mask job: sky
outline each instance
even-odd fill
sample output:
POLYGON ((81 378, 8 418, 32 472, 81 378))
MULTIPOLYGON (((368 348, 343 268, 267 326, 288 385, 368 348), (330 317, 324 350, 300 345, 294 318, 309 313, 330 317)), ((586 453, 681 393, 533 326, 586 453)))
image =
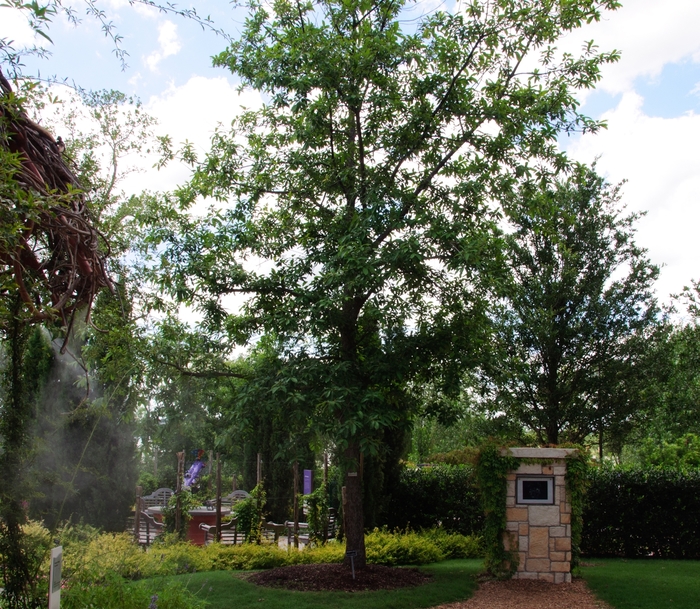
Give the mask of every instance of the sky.
MULTIPOLYGON (((585 41, 593 39, 602 51, 620 50, 620 62, 604 67, 602 77, 595 90, 580 94, 582 113, 607 122, 607 129, 595 134, 564 136, 559 142, 572 158, 587 163, 597 161, 598 171, 614 184, 625 180, 622 199, 630 212, 646 212, 637 224, 637 243, 648 250, 649 259, 663 268, 656 289, 662 303, 700 276, 700 237, 700 84, 700 2, 696 0, 626 0, 618 11, 604 14, 603 19, 567 36, 561 43, 562 49, 577 52, 585 41)), ((176 15, 162 13, 142 5, 130 5, 127 0, 106 0, 97 4, 122 39, 120 44, 128 54, 125 70, 115 56, 113 41, 105 36, 99 19, 84 14, 86 5, 77 0, 73 5, 81 21, 76 27, 61 15, 55 18, 50 28, 50 58, 26 60, 25 72, 67 79, 86 89, 117 89, 140 98, 147 110, 159 120, 158 131, 177 141, 189 140, 201 154, 208 149, 208 141, 217 124, 228 125, 242 107, 253 107, 261 102, 256 92, 237 93, 237 80, 226 70, 211 66, 211 57, 225 49, 227 41, 208 28, 176 15)), ((198 0, 194 5, 200 16, 210 16, 216 25, 236 38, 246 15, 224 0, 198 0)), ((133 188, 167 189, 187 179, 183 168, 174 165, 164 171, 142 174, 132 182, 133 188)), ((0 36, 14 39, 18 45, 32 43, 32 33, 15 9, 0 8, 0 36)), ((417 15, 435 7, 438 0, 417 3, 412 11, 417 15)))

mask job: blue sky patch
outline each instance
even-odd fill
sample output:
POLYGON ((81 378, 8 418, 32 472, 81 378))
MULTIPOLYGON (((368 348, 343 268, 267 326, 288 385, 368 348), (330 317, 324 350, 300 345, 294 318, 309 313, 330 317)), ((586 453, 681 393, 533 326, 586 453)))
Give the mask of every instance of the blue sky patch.
POLYGON ((673 118, 681 116, 691 111, 700 114, 700 64, 688 61, 680 63, 667 64, 658 77, 652 79, 646 78, 639 78, 635 83, 635 89, 644 99, 643 110, 646 115, 655 117, 668 118, 673 118))

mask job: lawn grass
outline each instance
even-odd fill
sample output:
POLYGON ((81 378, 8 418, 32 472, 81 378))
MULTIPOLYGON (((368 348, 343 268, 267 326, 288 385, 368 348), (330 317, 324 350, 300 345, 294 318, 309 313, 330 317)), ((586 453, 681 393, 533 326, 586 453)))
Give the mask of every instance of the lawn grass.
POLYGON ((197 573, 173 577, 209 603, 208 609, 242 609, 268 607, 279 609, 326 609, 330 607, 342 609, 418 609, 469 598, 476 588, 475 576, 482 570, 483 564, 481 559, 447 560, 420 568, 434 577, 431 582, 417 587, 388 591, 364 592, 299 592, 260 587, 239 578, 242 572, 218 571, 197 573))
POLYGON ((665 608, 684 609, 700 609, 700 561, 661 560, 643 559, 592 559, 593 566, 582 567, 581 573, 594 593, 617 609, 661 609, 665 608))

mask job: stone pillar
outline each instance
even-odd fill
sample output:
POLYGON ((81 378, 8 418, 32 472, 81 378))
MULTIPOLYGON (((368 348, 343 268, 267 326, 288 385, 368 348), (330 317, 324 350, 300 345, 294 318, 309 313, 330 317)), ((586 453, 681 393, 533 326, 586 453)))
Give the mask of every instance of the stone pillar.
POLYGON ((507 479, 506 513, 507 525, 505 544, 507 550, 515 549, 519 555, 519 565, 513 579, 534 579, 557 583, 571 583, 571 504, 565 487, 566 465, 565 458, 576 449, 528 448, 503 449, 505 455, 507 450, 511 456, 524 460, 516 471, 508 474, 507 479))

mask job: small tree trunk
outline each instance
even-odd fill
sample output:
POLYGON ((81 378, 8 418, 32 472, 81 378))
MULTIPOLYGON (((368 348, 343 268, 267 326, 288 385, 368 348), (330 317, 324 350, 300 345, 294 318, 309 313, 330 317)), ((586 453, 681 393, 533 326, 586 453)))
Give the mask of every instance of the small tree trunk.
POLYGON ((295 461, 293 468, 293 512, 294 528, 293 539, 294 547, 298 549, 299 545, 299 537, 298 533, 299 529, 299 519, 298 490, 299 478, 298 461, 295 461))
MULTIPOLYGON (((345 500, 343 505, 346 543, 346 551, 353 551, 357 552, 354 563, 356 569, 364 568, 366 564, 366 556, 364 534, 364 520, 361 479, 359 470, 360 456, 359 444, 355 442, 348 446, 345 452, 345 456, 350 468, 346 473, 345 484, 345 500)), ((346 556, 344 562, 349 568, 350 564, 350 558, 346 556)))
POLYGON ((219 542, 221 538, 221 468, 220 455, 221 454, 217 453, 216 480, 216 541, 219 542))

